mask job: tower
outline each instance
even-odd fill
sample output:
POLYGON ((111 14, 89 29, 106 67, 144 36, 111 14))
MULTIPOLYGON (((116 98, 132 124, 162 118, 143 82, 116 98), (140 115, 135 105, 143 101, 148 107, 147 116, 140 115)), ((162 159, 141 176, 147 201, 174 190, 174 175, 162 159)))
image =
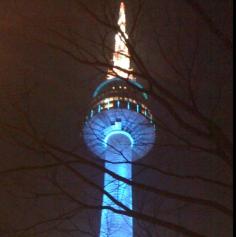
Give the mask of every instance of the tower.
MULTIPOLYGON (((121 1, 118 22, 119 30, 115 36, 115 47, 113 55, 113 67, 108 69, 106 78, 94 91, 91 105, 91 109, 86 120, 83 131, 84 139, 88 147, 95 155, 104 160, 106 169, 116 174, 129 180, 132 180, 132 162, 144 157, 151 149, 155 141, 155 127, 151 113, 147 106, 148 100, 148 95, 142 91, 143 87, 136 79, 133 75, 130 65, 130 57, 126 41, 128 37, 126 30, 125 4, 121 1)), ((102 209, 101 216, 100 237, 133 237, 133 221, 132 217, 126 216, 107 209, 102 209)), ((106 173, 104 176, 104 190, 117 200, 131 210, 133 206, 132 187, 124 182, 118 180, 106 173)), ((122 210, 122 208, 116 204, 105 194, 103 194, 102 206, 108 206, 118 210, 122 210)))

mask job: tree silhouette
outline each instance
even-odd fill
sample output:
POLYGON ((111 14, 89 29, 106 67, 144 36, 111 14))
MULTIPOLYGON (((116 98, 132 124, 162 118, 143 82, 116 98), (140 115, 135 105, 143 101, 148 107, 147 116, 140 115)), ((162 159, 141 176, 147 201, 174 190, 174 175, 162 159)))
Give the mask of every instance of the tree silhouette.
MULTIPOLYGON (((89 92, 101 81, 112 64, 110 59, 113 52, 113 36, 119 29, 116 24, 118 3, 104 0, 97 3, 77 0, 70 3, 68 13, 64 15, 66 3, 59 3, 58 10, 53 10, 57 3, 49 4, 29 5, 24 12, 22 4, 15 3, 11 5, 10 12, 14 13, 19 22, 17 38, 19 45, 24 45, 23 50, 27 52, 20 64, 20 73, 16 63, 15 73, 5 78, 11 78, 10 82, 2 81, 0 132, 2 160, 0 172, 4 198, 12 206, 4 208, 0 220, 4 220, 0 230, 1 236, 98 236, 99 222, 99 213, 103 208, 135 218, 135 236, 223 236, 231 235, 232 204, 231 199, 232 193, 231 175, 232 171, 231 112, 230 79, 224 77, 231 75, 231 53, 232 43, 226 32, 210 17, 204 7, 210 8, 211 4, 201 5, 195 1, 185 1, 181 3, 160 1, 127 1, 128 11, 128 25, 130 38, 126 40, 134 70, 134 76, 145 85, 144 89, 137 89, 147 93, 157 126, 157 141, 153 150, 148 157, 138 162, 131 162, 134 168, 134 179, 130 181, 106 169, 101 161, 92 156, 84 146, 81 133, 85 116, 89 107, 89 92), (104 192, 102 182, 104 172, 132 186, 135 193, 135 201, 134 210, 130 210, 108 193, 105 193, 120 209, 101 205, 101 197, 104 192), (42 19, 27 12, 36 6, 36 16, 40 6, 43 10, 42 19), (54 16, 48 19, 47 11, 54 16), (62 14, 62 18, 56 18, 57 14, 62 14)), ((224 6, 227 10, 227 3, 217 3, 216 7, 224 6)), ((7 73, 3 70, 3 78, 7 73)))

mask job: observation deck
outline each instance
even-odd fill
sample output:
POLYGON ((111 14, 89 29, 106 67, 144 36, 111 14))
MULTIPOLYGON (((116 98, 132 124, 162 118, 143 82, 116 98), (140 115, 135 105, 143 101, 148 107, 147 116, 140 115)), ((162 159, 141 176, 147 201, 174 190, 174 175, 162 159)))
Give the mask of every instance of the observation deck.
POLYGON ((104 154, 109 144, 109 139, 112 135, 121 134, 129 138, 132 149, 132 161, 139 159, 146 155, 153 145, 155 140, 155 125, 152 114, 146 105, 148 102, 148 96, 143 90, 143 86, 135 81, 128 81, 128 82, 118 78, 114 78, 103 82, 97 87, 93 94, 93 99, 91 105, 91 109, 86 119, 84 130, 84 135, 85 141, 88 145, 90 150, 95 154, 104 160, 104 154))

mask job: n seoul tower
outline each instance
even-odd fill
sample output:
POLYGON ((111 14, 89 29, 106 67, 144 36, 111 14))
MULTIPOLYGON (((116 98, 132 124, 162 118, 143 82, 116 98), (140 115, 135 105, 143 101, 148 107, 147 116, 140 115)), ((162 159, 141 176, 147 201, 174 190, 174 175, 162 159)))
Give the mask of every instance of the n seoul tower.
MULTIPOLYGON (((125 6, 122 1, 120 5, 118 24, 120 30, 115 36, 115 46, 112 63, 113 67, 109 68, 105 80, 100 83, 94 91, 91 105, 91 109, 86 119, 83 131, 84 139, 88 147, 94 154, 105 162, 105 168, 116 174, 129 180, 132 179, 132 162, 144 157, 151 149, 155 141, 155 127, 151 113, 147 106, 148 102, 148 95, 142 91, 143 86, 138 82, 132 73, 133 71, 130 65, 130 55, 125 42, 128 38, 126 31, 126 25, 125 6)), ((101 212, 100 237, 133 237, 133 221, 132 217, 126 216, 104 208, 101 212)), ((133 209, 133 200, 132 187, 129 185, 116 179, 105 172, 104 177, 104 192, 102 202, 102 206, 109 206, 117 210, 124 210, 114 202, 105 194, 108 193, 116 200, 131 210, 133 209)))

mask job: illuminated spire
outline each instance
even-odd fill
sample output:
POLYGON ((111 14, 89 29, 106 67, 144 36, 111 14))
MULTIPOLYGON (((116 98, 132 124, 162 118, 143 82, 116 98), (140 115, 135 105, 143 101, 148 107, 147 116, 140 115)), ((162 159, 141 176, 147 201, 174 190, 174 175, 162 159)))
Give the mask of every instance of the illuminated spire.
POLYGON ((113 55, 113 68, 108 70, 107 79, 111 79, 115 77, 120 76, 121 78, 130 79, 134 80, 132 73, 132 69, 130 67, 130 57, 128 49, 125 42, 128 38, 128 36, 126 32, 126 21, 125 10, 125 6, 123 2, 121 2, 120 7, 119 15, 118 24, 119 27, 121 32, 118 32, 115 36, 115 49, 113 55), (124 69, 120 71, 117 67, 124 69))

